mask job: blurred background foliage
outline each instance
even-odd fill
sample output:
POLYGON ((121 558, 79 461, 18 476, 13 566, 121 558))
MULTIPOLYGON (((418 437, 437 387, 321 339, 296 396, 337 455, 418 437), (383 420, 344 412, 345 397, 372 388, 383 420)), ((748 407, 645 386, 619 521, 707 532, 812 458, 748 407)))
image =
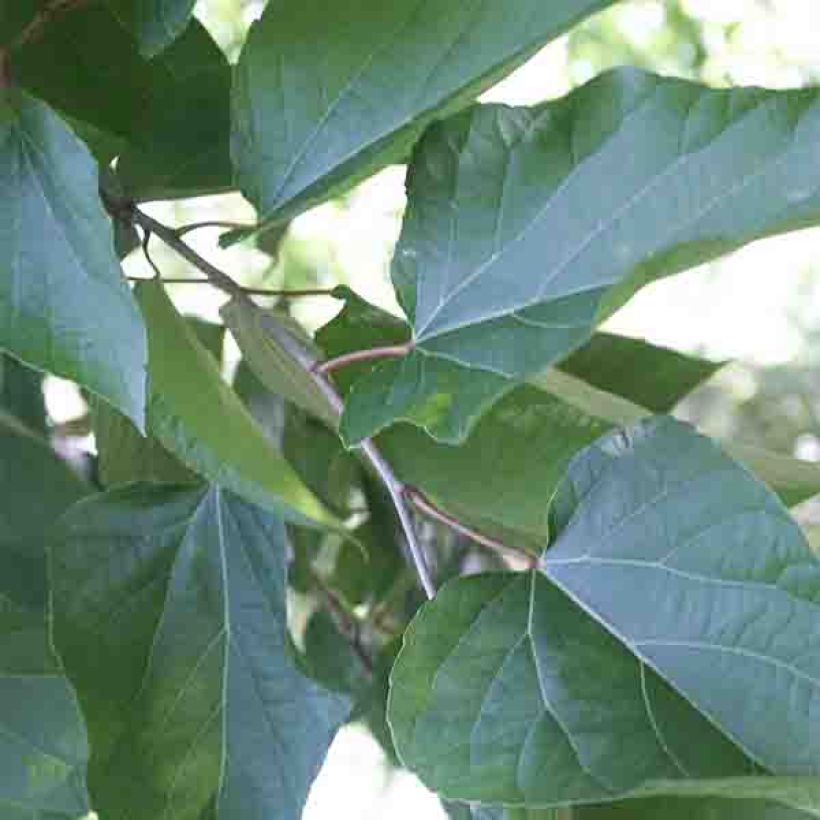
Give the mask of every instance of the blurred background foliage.
MULTIPOLYGON (((679 412, 718 438, 739 440, 811 460, 820 460, 820 229, 757 242, 729 257, 648 287, 608 322, 607 329, 730 363, 686 400, 679 412)), ((489 100, 521 105, 559 96, 611 66, 630 64, 719 86, 753 84, 778 88, 812 84, 820 81, 820 19, 816 0, 631 0, 609 9, 552 44, 484 97, 489 100)), ((346 284, 377 305, 398 312, 389 279, 389 261, 404 207, 403 168, 390 168, 344 196, 293 220, 284 236, 269 235, 224 251, 218 247, 219 229, 203 229, 188 236, 196 249, 248 286, 298 289, 346 284)), ((344 729, 311 796, 306 818, 443 818, 439 802, 407 774, 391 767, 387 754, 362 730, 344 729)), ((60 449, 79 460, 95 446, 83 420, 88 410, 74 386, 48 376, 44 395, 54 439, 60 449)), ((262 0, 199 0, 196 13, 231 60, 235 60, 249 26, 262 10, 262 0)), ((245 223, 253 221, 253 210, 236 194, 148 206, 153 215, 175 225, 214 220, 245 223)), ((205 284, 171 285, 171 294, 182 312, 215 322, 224 297, 205 284)), ((341 304, 328 297, 310 297, 283 306, 312 330, 334 316, 341 304)), ((150 255, 164 277, 197 278, 197 274, 155 241, 150 255)), ((3 391, 25 391, 35 423, 44 424, 37 391, 22 383, 14 365, 4 367, 3 391)), ((126 273, 135 277, 152 275, 143 254, 135 249, 125 260, 126 273)), ((272 431, 281 430, 280 406, 263 400, 258 413, 272 431)), ((310 606, 301 606, 294 627, 305 639, 310 606)), ((229 370, 237 365, 238 353, 228 338, 224 352, 229 370)), ((820 512, 809 503, 801 513, 806 521, 820 522, 820 512)))

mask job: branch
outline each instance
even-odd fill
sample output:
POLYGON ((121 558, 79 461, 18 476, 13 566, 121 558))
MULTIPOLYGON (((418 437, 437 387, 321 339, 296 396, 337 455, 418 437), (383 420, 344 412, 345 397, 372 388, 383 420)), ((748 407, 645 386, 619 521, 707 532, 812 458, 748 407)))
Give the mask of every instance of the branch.
MULTIPOLYGON (((388 491, 402 526, 413 563, 421 584, 428 598, 434 598, 435 588, 422 547, 416 536, 411 514, 404 497, 403 487, 372 441, 366 440, 361 443, 362 450, 388 491)), ((201 256, 183 241, 173 229, 155 220, 133 205, 128 207, 132 221, 161 239, 179 255, 203 273, 212 284, 242 303, 257 309, 240 285, 201 256)), ((344 406, 341 398, 324 374, 315 371, 319 361, 274 317, 266 314, 266 328, 274 339, 311 377, 336 413, 341 416, 344 406)), ((114 203, 115 212, 124 213, 123 204, 114 203)))
POLYGON ((412 349, 412 342, 401 345, 386 346, 355 351, 318 363, 315 368, 315 372, 325 374, 357 362, 370 361, 385 358, 401 358, 407 355, 412 349))
POLYGON ((507 544, 470 528, 454 517, 445 512, 426 497, 420 490, 407 486, 405 490, 406 495, 421 512, 434 519, 446 525, 455 531, 469 538, 478 544, 519 562, 523 561, 528 568, 535 568, 537 564, 537 558, 527 550, 507 544))
POLYGON ((182 237, 188 233, 202 229, 211 228, 220 228, 232 230, 252 230, 254 226, 246 224, 228 221, 214 220, 210 220, 184 225, 175 229, 177 236, 182 237))
MULTIPOLYGON (((154 219, 135 206, 129 208, 131 220, 145 230, 154 234, 170 247, 180 256, 202 272, 212 284, 222 290, 229 295, 238 299, 247 301, 247 297, 243 288, 219 269, 203 258, 180 238, 175 230, 154 219)), ((119 219, 123 216, 124 208, 118 207, 119 219)))
MULTIPOLYGON (((333 289, 271 289, 240 286, 245 294, 251 296, 259 296, 289 298, 320 296, 326 296, 333 297, 333 289)), ((160 278, 163 284, 189 284, 215 286, 209 279, 197 279, 168 277, 170 278, 160 278)), ((146 277, 128 276, 127 279, 134 282, 147 281, 146 277)))

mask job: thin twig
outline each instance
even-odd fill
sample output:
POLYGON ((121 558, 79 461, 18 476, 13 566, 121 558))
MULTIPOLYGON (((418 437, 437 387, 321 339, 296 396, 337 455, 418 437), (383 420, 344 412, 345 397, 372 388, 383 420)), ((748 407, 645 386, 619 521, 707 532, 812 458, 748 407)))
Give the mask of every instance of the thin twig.
POLYGON ((533 568, 537 565, 537 558, 527 550, 508 544, 472 529, 440 508, 431 501, 417 488, 405 486, 405 493, 417 509, 429 517, 443 523, 455 531, 471 539, 476 543, 512 559, 525 562, 528 567, 533 568))
POLYGON ((161 279, 161 273, 151 256, 149 250, 149 244, 151 236, 151 232, 144 228, 141 247, 144 257, 154 272, 156 279, 161 279))
MULTIPOLYGON (((246 295, 255 296, 290 298, 328 296, 333 296, 333 289, 271 289, 240 286, 246 295)), ((166 277, 161 280, 165 284, 188 284, 212 286, 217 286, 208 279, 196 279, 177 277, 166 277)), ((145 277, 133 276, 127 276, 128 281, 145 281, 145 277)))
POLYGON ((252 230, 254 226, 246 224, 228 221, 216 220, 210 220, 187 224, 175 229, 177 236, 182 237, 188 233, 202 229, 213 228, 221 228, 231 230, 252 230))
POLYGON ((404 344, 378 347, 350 352, 328 360, 317 363, 314 372, 326 374, 354 363, 375 360, 383 358, 401 358, 407 355, 412 349, 412 343, 408 342, 404 344))
MULTIPOLYGON (((421 584, 428 598, 434 598, 435 588, 424 552, 416 535, 411 514, 404 497, 403 486, 370 439, 361 443, 362 450, 388 491, 402 526, 413 563, 421 584)), ((241 286, 219 269, 203 258, 180 238, 173 229, 159 222, 135 207, 130 207, 133 222, 152 232, 183 258, 203 273, 217 287, 244 304, 257 309, 241 286)), ((340 416, 344 406, 341 398, 324 374, 316 372, 317 361, 310 351, 271 315, 265 313, 265 327, 274 339, 311 377, 336 413, 340 416)))
POLYGON ((129 212, 134 223, 153 233, 174 250, 177 254, 204 273, 211 283, 233 297, 243 300, 247 298, 243 288, 230 277, 202 257, 181 239, 177 234, 175 230, 154 219, 137 207, 132 207, 129 212))

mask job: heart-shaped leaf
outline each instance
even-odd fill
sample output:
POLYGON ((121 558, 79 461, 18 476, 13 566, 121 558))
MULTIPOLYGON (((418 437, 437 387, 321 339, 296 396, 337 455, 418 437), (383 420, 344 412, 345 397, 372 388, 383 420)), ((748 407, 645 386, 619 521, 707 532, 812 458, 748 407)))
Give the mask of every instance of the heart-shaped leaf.
POLYGON ((429 786, 448 798, 533 807, 611 799, 639 788, 664 783, 673 793, 679 780, 751 773, 752 763, 679 695, 549 582, 541 573, 480 575, 451 582, 412 621, 392 673, 388 716, 399 758, 429 786))
POLYGON ((555 540, 542 559, 542 572, 461 579, 445 587, 411 624, 392 675, 389 719, 400 758, 429 785, 450 798, 531 807, 610 800, 637 794, 724 797, 775 801, 820 815, 820 777, 762 777, 762 773, 816 775, 819 757, 811 717, 818 681, 816 639, 820 617, 817 605, 820 564, 783 506, 768 489, 687 424, 657 416, 605 436, 574 458, 550 510, 555 540))
POLYGON ((263 816, 299 820, 310 785, 349 706, 346 699, 321 688, 298 672, 288 646, 285 599, 285 532, 281 520, 217 488, 189 490, 135 485, 88 499, 67 512, 52 550, 54 639, 87 717, 92 747, 89 778, 93 801, 101 816, 113 818, 198 818, 206 815, 226 820, 263 816))
POLYGON ((606 437, 575 458, 552 508, 559 537, 542 559, 545 573, 637 656, 652 667, 761 765, 779 774, 817 774, 820 770, 820 740, 811 717, 820 693, 820 563, 784 507, 766 487, 687 425, 659 416, 606 437))
POLYGON ((773 91, 749 89, 716 90, 680 80, 656 77, 637 70, 625 69, 604 74, 565 98, 532 108, 480 106, 431 127, 416 149, 408 177, 409 204, 395 258, 394 281, 413 324, 415 345, 428 353, 511 377, 530 376, 571 351, 588 336, 597 321, 640 285, 710 259, 762 236, 812 224, 820 218, 820 107, 817 90, 773 91))

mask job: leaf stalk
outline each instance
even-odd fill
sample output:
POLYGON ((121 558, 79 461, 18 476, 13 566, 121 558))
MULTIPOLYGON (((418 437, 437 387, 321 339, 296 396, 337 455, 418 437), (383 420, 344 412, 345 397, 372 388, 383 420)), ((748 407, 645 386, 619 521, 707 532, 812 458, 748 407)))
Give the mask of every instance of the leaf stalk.
POLYGON ((379 347, 354 351, 317 363, 315 371, 319 373, 326 374, 355 363, 376 360, 384 358, 404 358, 412 349, 412 342, 403 344, 379 347))
POLYGON ((523 562, 527 568, 534 569, 537 565, 537 557, 527 550, 508 544, 471 528, 436 505, 419 490, 410 486, 405 486, 404 491, 407 497, 419 511, 431 518, 444 524, 456 532, 472 540, 478 544, 518 563, 523 562))

